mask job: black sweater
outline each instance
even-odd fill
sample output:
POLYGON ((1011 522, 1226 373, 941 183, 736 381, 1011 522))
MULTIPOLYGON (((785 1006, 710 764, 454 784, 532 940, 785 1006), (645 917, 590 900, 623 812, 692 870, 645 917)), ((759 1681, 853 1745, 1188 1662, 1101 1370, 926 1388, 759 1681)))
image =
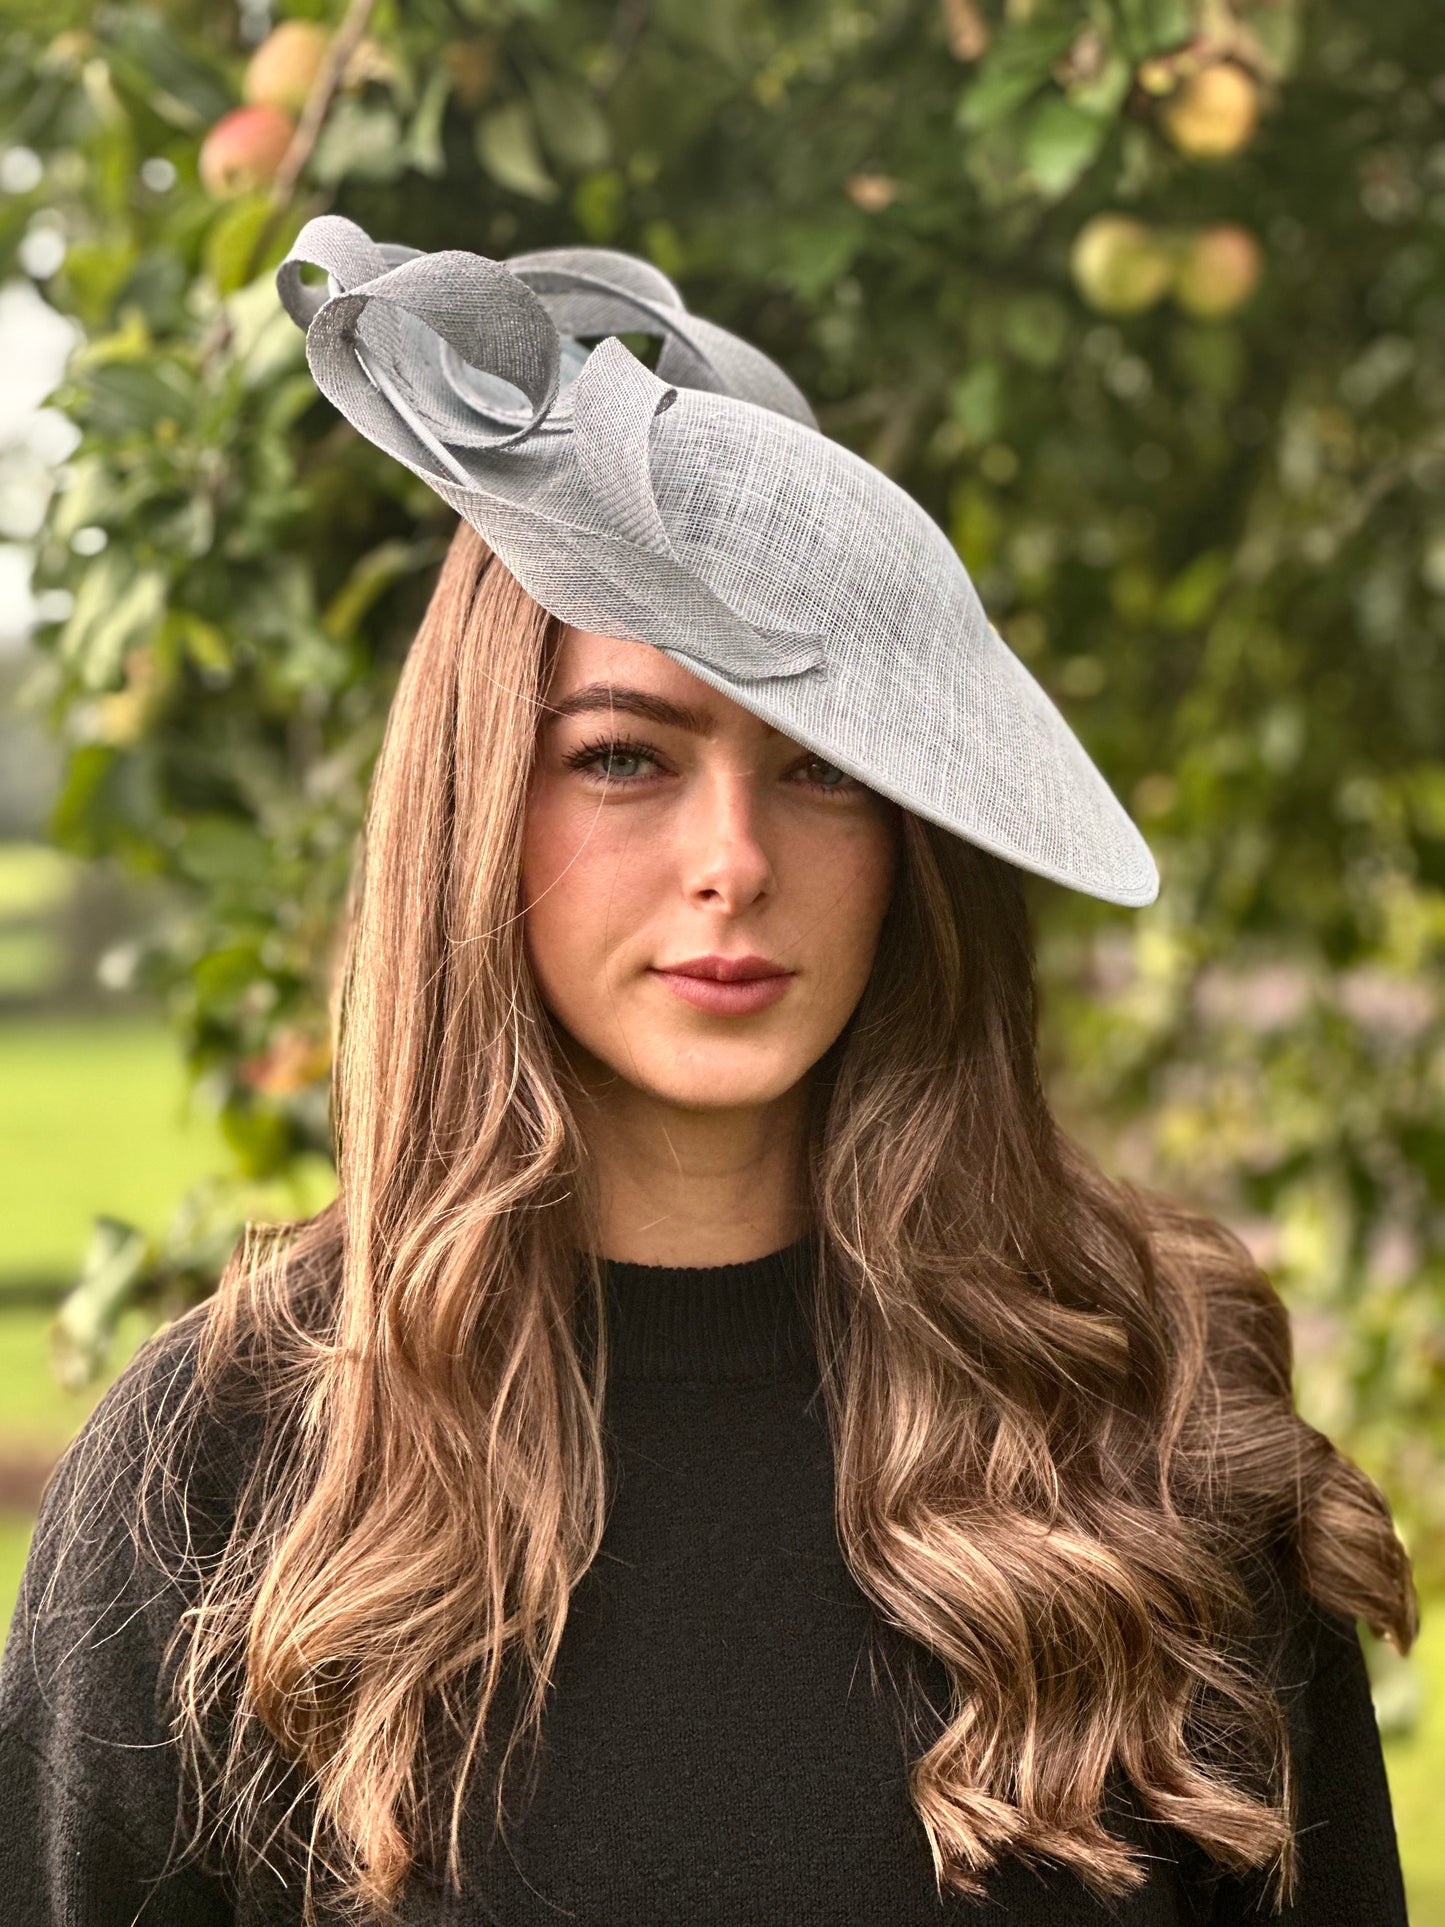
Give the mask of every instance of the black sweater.
MULTIPOLYGON (((938 1897, 926 1835, 906 1798, 904 1744, 887 1645, 837 1546, 832 1516, 832 1463, 800 1289, 802 1245, 748 1263, 678 1270, 613 1263, 607 1268, 613 1353, 607 1433, 617 1491, 600 1555, 574 1595, 548 1707, 541 1778, 504 1848, 488 1842, 480 1799, 470 1806, 465 1900, 446 1902, 423 1882, 406 1903, 405 1922, 598 1927, 899 1927, 949 1921, 1069 1927, 1074 1923, 1232 1923, 1258 1918, 1249 1886, 1215 1873, 1188 1839, 1145 1820, 1125 1791, 1107 1823, 1150 1853, 1150 1881, 1112 1915, 1063 1869, 999 1865, 983 1904, 938 1897)), ((178 1605, 131 1558, 121 1496, 93 1525, 88 1559, 62 1563, 58 1595, 42 1604, 59 1509, 94 1433, 94 1419, 47 1492, 0 1672, 0 1917, 14 1927, 130 1927, 173 1927, 275 1927, 301 1919, 299 1890, 261 1881, 238 1896, 228 1875, 182 1871, 146 1893, 169 1845, 178 1788, 157 1684, 160 1651, 178 1605)), ((1406 1914, 1389 1797, 1359 1642, 1353 1626, 1312 1605, 1298 1615, 1286 1663, 1287 1704, 1302 1777, 1300 1899, 1283 1918, 1302 1927, 1402 1927, 1406 1914)), ((145 1382, 183 1384, 195 1321, 157 1333, 142 1354, 168 1368, 145 1382)), ((943 1673, 923 1654, 921 1677, 941 1707, 943 1673)), ((106 1397, 113 1402, 137 1382, 138 1358, 106 1397)), ((228 1441, 213 1442, 224 1485, 228 1441)))

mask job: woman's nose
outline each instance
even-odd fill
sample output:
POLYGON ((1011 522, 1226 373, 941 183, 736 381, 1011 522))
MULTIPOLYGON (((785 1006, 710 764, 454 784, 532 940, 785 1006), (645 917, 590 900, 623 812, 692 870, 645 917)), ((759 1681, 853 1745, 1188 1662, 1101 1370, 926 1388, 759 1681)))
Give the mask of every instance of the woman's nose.
POLYGON ((689 889, 720 894, 734 904, 749 901, 772 880, 773 868, 764 798, 757 773, 732 764, 704 770, 689 788, 680 823, 685 878, 689 889))

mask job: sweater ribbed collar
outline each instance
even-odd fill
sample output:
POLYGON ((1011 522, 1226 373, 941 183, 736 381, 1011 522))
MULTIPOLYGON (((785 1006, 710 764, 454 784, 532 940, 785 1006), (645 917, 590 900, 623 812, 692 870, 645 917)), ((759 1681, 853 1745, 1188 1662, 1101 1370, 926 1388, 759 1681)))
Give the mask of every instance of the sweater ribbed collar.
POLYGON ((808 1311, 808 1297, 812 1276, 812 1239, 806 1235, 789 1245, 752 1260, 709 1266, 671 1267, 604 1258, 603 1274, 610 1346, 610 1376, 622 1380, 738 1382, 816 1377, 816 1357, 808 1311))

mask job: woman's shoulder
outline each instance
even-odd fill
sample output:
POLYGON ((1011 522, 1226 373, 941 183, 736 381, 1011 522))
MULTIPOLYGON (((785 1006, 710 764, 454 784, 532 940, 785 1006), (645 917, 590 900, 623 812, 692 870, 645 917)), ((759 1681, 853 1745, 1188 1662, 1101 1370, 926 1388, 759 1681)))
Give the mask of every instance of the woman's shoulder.
MULTIPOLYGON (((180 1808, 169 1690, 174 1641, 213 1546, 224 1533, 238 1474, 245 1462, 245 1426, 192 1397, 206 1310, 199 1306, 146 1339, 108 1387, 57 1463, 44 1492, 0 1664, 0 1780, 11 1828, 0 1842, 0 1877, 49 1919, 129 1919, 167 1858, 180 1808)), ((229 1918, 200 1874, 185 1870, 167 1888, 177 1899, 176 1919, 229 1918)))
POLYGON ((248 1432, 239 1374, 229 1368, 203 1387, 197 1367, 213 1306, 205 1300, 161 1326, 141 1342, 92 1409, 56 1463, 42 1499, 41 1523, 49 1524, 65 1508, 102 1505, 109 1493, 109 1510, 140 1504, 152 1482, 184 1477, 188 1483, 241 1468, 248 1432))
POLYGON ((149 1335, 128 1360, 61 1454, 44 1489, 0 1666, 0 1726, 13 1719, 30 1694, 56 1689, 63 1673, 84 1690, 83 1674, 132 1654, 140 1667, 154 1668, 209 1556, 225 1541, 257 1442, 256 1421, 240 1398, 203 1396, 197 1377, 198 1352, 209 1314, 204 1302, 149 1335))
POLYGON ((183 1435, 189 1452, 200 1462, 240 1463, 262 1400, 260 1382, 238 1353, 224 1356, 203 1378, 200 1363, 215 1311, 215 1300, 207 1298, 157 1328, 140 1343, 82 1424, 55 1470, 81 1473, 102 1463, 139 1468, 141 1451, 148 1443, 183 1435))

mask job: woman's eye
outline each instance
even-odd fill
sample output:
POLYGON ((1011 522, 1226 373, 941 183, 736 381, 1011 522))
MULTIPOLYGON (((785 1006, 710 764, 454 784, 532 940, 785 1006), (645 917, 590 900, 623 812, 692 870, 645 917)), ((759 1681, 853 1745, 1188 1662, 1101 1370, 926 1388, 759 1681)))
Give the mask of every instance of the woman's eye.
POLYGON ((851 794, 862 789, 864 785, 822 758, 813 757, 803 766, 806 773, 805 779, 810 786, 826 793, 851 794), (831 780, 820 780, 816 772, 824 772, 831 780))
POLYGON ((603 782, 627 782, 635 779, 636 773, 625 766, 651 763, 655 760, 652 752, 643 745, 618 740, 584 744, 564 758, 567 766, 594 775, 603 782))
MULTIPOLYGON (((637 785, 657 768, 657 753, 643 743, 619 739, 608 739, 581 744, 564 758, 566 767, 580 772, 592 781, 626 787, 637 785)), ((852 796, 866 786, 823 758, 812 756, 797 766, 805 786, 822 795, 852 796)))

